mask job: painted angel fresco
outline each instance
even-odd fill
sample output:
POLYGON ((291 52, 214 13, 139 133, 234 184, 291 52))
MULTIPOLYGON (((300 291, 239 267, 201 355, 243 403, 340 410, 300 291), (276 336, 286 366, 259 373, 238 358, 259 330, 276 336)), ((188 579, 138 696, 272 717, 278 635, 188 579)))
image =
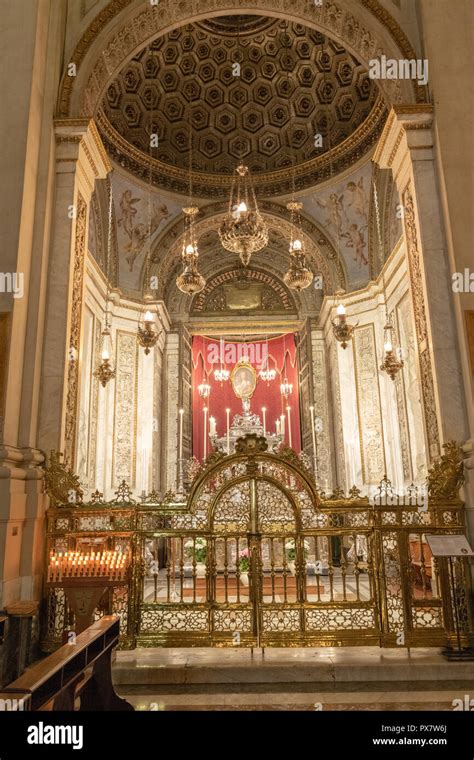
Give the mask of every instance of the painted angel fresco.
POLYGON ((331 193, 326 202, 322 202, 318 197, 317 201, 318 205, 327 212, 328 216, 325 223, 327 226, 332 225, 337 231, 338 235, 342 234, 343 215, 347 219, 347 215, 345 211, 343 202, 344 198, 344 195, 338 195, 335 193, 331 193))
POLYGON ((357 183, 351 181, 347 183, 347 190, 349 194, 348 203, 348 208, 353 210, 363 220, 364 224, 368 224, 368 216, 367 199, 364 187, 364 177, 361 177, 357 183))
POLYGON ((135 261, 142 249, 146 239, 154 234, 164 219, 168 218, 169 214, 167 206, 163 203, 158 205, 153 204, 152 212, 149 224, 142 222, 138 222, 136 218, 138 211, 136 204, 142 199, 138 198, 133 198, 131 190, 128 189, 123 192, 120 204, 121 216, 117 221, 117 225, 122 227, 129 240, 124 246, 125 257, 131 271, 133 271, 135 261))
POLYGON ((342 234, 342 237, 347 239, 346 247, 353 249, 354 254, 353 259, 358 262, 360 267, 368 264, 368 260, 364 253, 366 244, 364 234, 364 228, 360 228, 356 223, 351 223, 347 231, 342 234))

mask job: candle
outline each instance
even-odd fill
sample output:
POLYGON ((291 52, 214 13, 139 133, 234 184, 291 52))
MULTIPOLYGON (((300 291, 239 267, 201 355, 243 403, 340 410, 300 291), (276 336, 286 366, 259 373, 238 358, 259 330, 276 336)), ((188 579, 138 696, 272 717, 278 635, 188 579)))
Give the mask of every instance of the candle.
POLYGON ((180 463, 182 459, 183 439, 183 421, 184 409, 180 409, 179 412, 179 461, 180 463))
POLYGON ((208 408, 204 407, 203 411, 204 415, 204 439, 203 444, 204 442, 203 455, 203 460, 205 460, 207 456, 207 438, 208 434, 207 425, 207 420, 208 408))
POLYGON ((314 406, 310 406, 311 423, 312 439, 313 452, 314 464, 314 470, 315 478, 317 478, 317 449, 316 440, 315 427, 314 410, 314 406))
POLYGON ((226 408, 227 428, 227 453, 229 456, 230 452, 230 408, 226 408))
POLYGON ((290 408, 288 405, 286 408, 287 412, 288 422, 288 437, 290 449, 292 446, 292 442, 291 427, 290 408))
POLYGON ((281 415, 280 416, 280 431, 283 438, 284 438, 285 434, 285 415, 283 414, 281 415))
POLYGON ((266 407, 262 407, 263 421, 263 436, 266 437, 266 407))
POLYGON ((210 435, 213 436, 217 435, 216 422, 216 421, 215 417, 211 416, 209 419, 210 429, 210 435))

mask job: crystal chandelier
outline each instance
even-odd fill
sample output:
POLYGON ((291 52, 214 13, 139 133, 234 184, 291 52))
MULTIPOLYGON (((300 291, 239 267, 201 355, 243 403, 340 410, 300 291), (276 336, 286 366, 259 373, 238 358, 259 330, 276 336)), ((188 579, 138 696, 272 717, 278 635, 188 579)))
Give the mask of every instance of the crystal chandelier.
MULTIPOLYGON (((347 322, 345 306, 340 302, 336 310, 337 316, 336 320, 331 320, 334 336, 344 350, 347 346, 348 342, 352 339, 354 331, 358 324, 358 322, 353 325, 347 322)), ((337 296, 342 296, 345 292, 343 290, 339 290, 334 294, 337 296)))
POLYGON ((276 375, 276 369, 269 367, 268 360, 269 353, 268 352, 268 338, 266 344, 266 354, 265 358, 264 365, 260 371, 259 370, 259 375, 262 380, 267 383, 267 384, 275 379, 276 375))
POLYGON ((292 394, 293 390, 293 384, 289 383, 287 378, 285 376, 285 378, 282 383, 281 382, 280 389, 281 395, 287 398, 292 394))
POLYGON ((290 266, 283 278, 284 282, 290 289, 298 291, 309 287, 313 279, 313 275, 306 265, 306 261, 302 231, 300 211, 302 207, 302 203, 292 200, 287 204, 287 208, 290 212, 291 218, 291 236, 289 249, 290 255, 290 266))
POLYGON ((224 368, 224 343, 222 337, 220 340, 220 367, 214 371, 214 379, 218 382, 222 383, 228 380, 230 376, 230 371, 224 368))
POLYGON ((391 322, 390 317, 387 310, 386 319, 386 323, 384 327, 384 354, 382 363, 380 366, 380 370, 387 373, 392 380, 394 381, 397 374, 404 366, 404 362, 399 355, 400 351, 395 352, 394 347, 395 329, 391 322))
POLYGON ((198 261, 199 253, 194 231, 194 219, 200 210, 195 206, 188 206, 183 208, 185 219, 185 231, 182 252, 183 272, 176 278, 176 284, 179 290, 188 295, 193 295, 202 291, 205 286, 206 282, 205 278, 201 275, 198 269, 198 261))
POLYGON ((238 254, 243 265, 248 266, 251 255, 263 249, 268 243, 268 229, 259 211, 249 169, 241 162, 236 168, 230 195, 228 212, 219 230, 219 236, 223 247, 227 250, 238 254))
POLYGON ((207 399, 209 397, 211 389, 211 386, 203 379, 202 383, 198 385, 198 391, 199 397, 203 399, 207 399))

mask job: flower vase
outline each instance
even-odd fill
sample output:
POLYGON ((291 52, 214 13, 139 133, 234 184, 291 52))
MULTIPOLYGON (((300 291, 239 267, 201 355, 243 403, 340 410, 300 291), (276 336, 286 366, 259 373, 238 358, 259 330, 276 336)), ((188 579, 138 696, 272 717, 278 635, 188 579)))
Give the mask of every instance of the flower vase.
POLYGON ((249 584, 249 579, 248 572, 246 571, 242 571, 240 574, 240 583, 244 586, 248 586, 249 584))
POLYGON ((288 568, 292 576, 295 576, 295 562, 293 559, 292 561, 288 561, 288 568))
POLYGON ((206 574, 206 567, 205 563, 197 563, 196 566, 196 578, 205 578, 206 574))

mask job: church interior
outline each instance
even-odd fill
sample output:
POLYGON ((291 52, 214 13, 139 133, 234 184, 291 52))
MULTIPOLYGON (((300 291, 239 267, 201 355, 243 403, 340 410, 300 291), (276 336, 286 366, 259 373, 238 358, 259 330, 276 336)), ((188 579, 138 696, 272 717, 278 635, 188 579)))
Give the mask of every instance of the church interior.
POLYGON ((1 3, 3 35, 1 154, 3 167, 0 272, 0 710, 460 710, 474 683, 472 572, 474 529, 474 372, 473 165, 472 46, 473 10, 469 0, 26 0, 1 3))

